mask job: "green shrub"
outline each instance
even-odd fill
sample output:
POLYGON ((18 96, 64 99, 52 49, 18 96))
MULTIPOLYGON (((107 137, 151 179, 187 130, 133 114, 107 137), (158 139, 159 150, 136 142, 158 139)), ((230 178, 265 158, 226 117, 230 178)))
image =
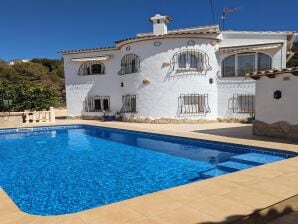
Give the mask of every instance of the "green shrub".
POLYGON ((22 111, 27 110, 36 111, 45 109, 48 110, 50 106, 55 106, 58 102, 58 98, 57 98, 53 89, 39 85, 28 82, 24 82, 14 83, 3 82, 0 86, 0 111, 22 111), (8 102, 11 102, 11 105, 8 105, 8 102))

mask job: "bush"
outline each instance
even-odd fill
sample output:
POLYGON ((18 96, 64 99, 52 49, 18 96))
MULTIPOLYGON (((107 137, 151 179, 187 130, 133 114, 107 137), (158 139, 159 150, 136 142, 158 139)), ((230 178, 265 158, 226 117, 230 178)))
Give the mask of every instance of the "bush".
POLYGON ((8 111, 6 110, 14 111, 22 111, 27 110, 36 111, 45 109, 48 110, 50 106, 55 106, 58 102, 58 98, 57 98, 53 89, 38 85, 28 82, 10 83, 7 82, 0 84, 0 111, 8 111), (11 101, 11 105, 7 104, 11 101))

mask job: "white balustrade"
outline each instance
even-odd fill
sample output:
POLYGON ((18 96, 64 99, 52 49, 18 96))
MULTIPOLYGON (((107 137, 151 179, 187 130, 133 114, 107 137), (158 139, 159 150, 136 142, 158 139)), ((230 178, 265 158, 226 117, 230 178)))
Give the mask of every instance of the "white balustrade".
POLYGON ((51 106, 49 111, 25 111, 24 114, 24 122, 25 124, 36 123, 55 123, 55 111, 53 107, 52 108, 51 106))

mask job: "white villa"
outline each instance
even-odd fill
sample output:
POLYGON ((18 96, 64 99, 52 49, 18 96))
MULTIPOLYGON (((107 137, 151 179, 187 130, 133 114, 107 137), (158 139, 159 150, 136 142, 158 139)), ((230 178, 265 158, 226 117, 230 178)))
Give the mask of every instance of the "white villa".
POLYGON ((235 31, 221 31, 218 25, 202 26, 170 30, 166 27, 172 19, 168 16, 162 16, 158 14, 150 18, 153 26, 153 31, 148 33, 139 33, 134 37, 116 41, 115 46, 110 47, 76 50, 68 50, 60 52, 64 58, 68 116, 72 117, 91 116, 102 116, 103 112, 110 111, 110 115, 120 112, 129 119, 203 119, 214 120, 219 118, 224 119, 245 119, 254 115, 255 80, 249 78, 244 74, 271 69, 281 69, 286 67, 286 63, 292 56, 291 48, 295 37, 295 32, 235 31))

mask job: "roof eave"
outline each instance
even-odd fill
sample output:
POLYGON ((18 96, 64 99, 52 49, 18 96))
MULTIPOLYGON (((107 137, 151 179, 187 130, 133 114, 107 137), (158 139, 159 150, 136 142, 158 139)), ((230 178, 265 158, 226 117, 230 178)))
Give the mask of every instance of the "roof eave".
POLYGON ((291 68, 277 69, 261 71, 259 72, 255 72, 246 74, 245 76, 253 79, 256 80, 260 79, 262 77, 274 78, 277 76, 275 75, 286 74, 293 74, 294 76, 298 76, 298 67, 293 67, 291 68))

